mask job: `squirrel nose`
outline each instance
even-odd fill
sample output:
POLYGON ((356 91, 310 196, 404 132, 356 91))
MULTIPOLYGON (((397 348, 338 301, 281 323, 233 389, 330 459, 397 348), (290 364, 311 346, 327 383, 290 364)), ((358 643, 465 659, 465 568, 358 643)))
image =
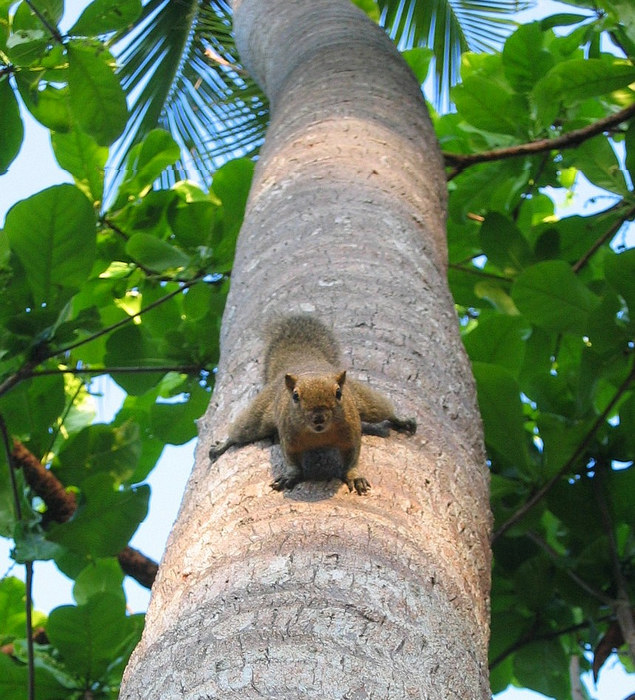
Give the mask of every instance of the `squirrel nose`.
POLYGON ((325 426, 327 419, 326 412, 322 411, 316 411, 313 413, 312 420, 313 424, 316 430, 322 430, 325 426))

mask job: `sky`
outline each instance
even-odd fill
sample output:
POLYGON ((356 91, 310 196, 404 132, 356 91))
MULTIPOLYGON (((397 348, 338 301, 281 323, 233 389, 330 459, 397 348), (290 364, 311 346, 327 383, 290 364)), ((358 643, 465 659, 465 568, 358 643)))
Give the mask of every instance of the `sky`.
MULTIPOLYGON (((193 462, 194 440, 183 447, 167 446, 158 464, 148 479, 152 492, 149 515, 139 528, 130 544, 159 562, 180 504, 180 497, 184 490, 193 462)), ((2 226, 8 209, 15 203, 51 185, 72 181, 70 175, 58 167, 52 154, 48 131, 23 113, 25 124, 25 137, 21 152, 7 174, 0 177, 0 226, 2 226)), ((35 608, 46 613, 56 606, 72 603, 72 582, 60 573, 52 563, 40 562, 35 564, 34 587, 35 608)), ((591 699, 598 700, 622 700, 635 691, 635 676, 627 676, 618 662, 612 657, 602 669, 597 689, 588 673, 584 681, 591 699)), ((102 377, 92 387, 104 396, 95 400, 100 422, 109 422, 119 407, 125 394, 111 381, 102 377)), ((146 610, 150 593, 126 576, 125 585, 128 604, 133 612, 146 610)), ((538 0, 536 8, 519 16, 519 21, 561 12, 579 11, 569 6, 547 0, 538 0)), ((21 567, 11 568, 11 541, 0 539, 0 578, 10 571, 12 575, 24 578, 21 567)), ((66 0, 62 28, 71 26, 89 0, 66 0)), ((496 696, 497 700, 544 700, 544 696, 525 690, 509 689, 496 696)), ((589 188, 581 214, 587 215, 594 211, 606 208, 606 201, 592 201, 594 192, 589 188)), ((560 199, 561 215, 571 215, 575 212, 568 208, 563 194, 560 199)))

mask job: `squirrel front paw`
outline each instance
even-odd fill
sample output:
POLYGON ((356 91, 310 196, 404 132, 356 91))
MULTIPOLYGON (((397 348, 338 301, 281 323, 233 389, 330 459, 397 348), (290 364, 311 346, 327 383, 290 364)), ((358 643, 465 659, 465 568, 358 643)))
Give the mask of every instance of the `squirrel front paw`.
POLYGON ((369 481, 364 477, 358 476, 360 477, 349 478, 344 480, 350 492, 354 490, 360 495, 367 493, 371 487, 369 481))
POLYGON ((274 480, 271 484, 271 488, 277 491, 290 490, 294 488, 301 480, 301 479, 296 476, 290 476, 282 475, 274 480))

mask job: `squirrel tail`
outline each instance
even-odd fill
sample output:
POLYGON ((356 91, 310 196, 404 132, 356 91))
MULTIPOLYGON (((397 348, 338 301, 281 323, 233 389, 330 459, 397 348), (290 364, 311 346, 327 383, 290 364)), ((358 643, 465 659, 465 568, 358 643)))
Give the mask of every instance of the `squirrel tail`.
POLYGON ((266 383, 286 369, 287 363, 290 357, 303 355, 307 358, 320 358, 335 366, 339 366, 341 362, 339 347, 332 331, 314 316, 307 314, 298 314, 287 316, 278 317, 268 323, 265 330, 266 351, 264 361, 264 378, 266 383))

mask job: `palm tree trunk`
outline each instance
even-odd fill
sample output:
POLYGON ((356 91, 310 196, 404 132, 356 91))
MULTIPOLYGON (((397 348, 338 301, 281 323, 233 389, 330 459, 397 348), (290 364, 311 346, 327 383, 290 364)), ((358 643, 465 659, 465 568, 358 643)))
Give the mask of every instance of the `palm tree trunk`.
POLYGON ((235 32, 244 63, 265 89, 272 105, 271 123, 257 168, 240 237, 224 319, 218 382, 207 414, 201 422, 196 465, 155 584, 144 636, 126 671, 121 698, 364 698, 489 699, 487 671, 489 572, 490 568, 488 482, 474 388, 446 281, 445 178, 437 144, 418 85, 386 36, 346 0, 244 0, 235 3, 235 32), (230 421, 260 386, 263 320, 276 313, 311 311, 335 328, 351 374, 390 395, 401 415, 415 415, 419 426, 416 436, 364 437, 360 464, 373 489, 361 497, 334 483, 305 483, 282 495, 268 486, 281 461, 279 448, 262 443, 229 451, 210 466, 207 454, 212 441, 224 438, 230 421))

